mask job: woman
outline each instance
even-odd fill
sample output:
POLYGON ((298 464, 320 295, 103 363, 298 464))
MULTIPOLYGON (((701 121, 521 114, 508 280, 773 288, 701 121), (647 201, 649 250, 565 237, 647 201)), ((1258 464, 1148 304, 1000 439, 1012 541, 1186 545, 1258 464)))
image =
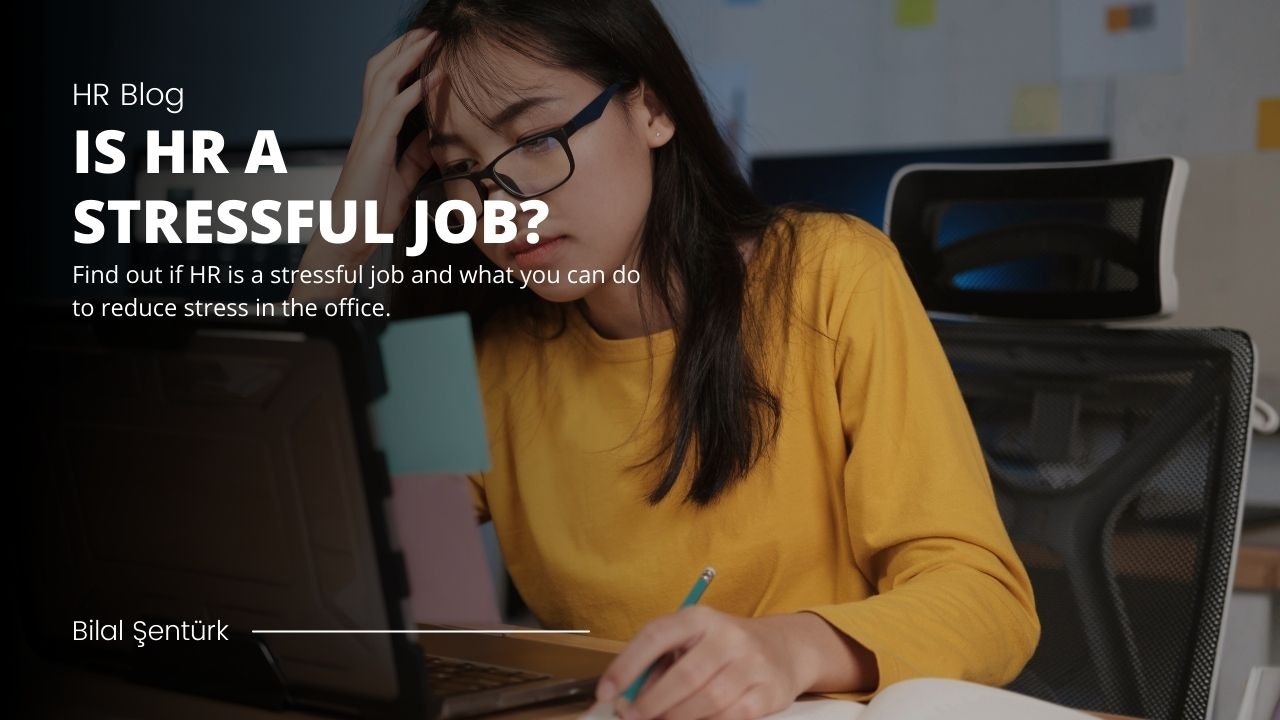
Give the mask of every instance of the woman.
MULTIPOLYGON (((869 224, 845 215, 764 207, 741 179, 678 46, 649 0, 460 0, 427 3, 408 33, 368 62, 364 109, 334 200, 375 200, 396 225, 414 197, 520 200, 537 195, 550 209, 538 230, 544 241, 462 246, 512 270, 604 269, 605 283, 534 283, 528 292, 504 287, 453 287, 434 299, 414 287, 395 288, 400 314, 464 305, 477 318, 479 363, 493 458, 491 470, 471 477, 478 514, 493 519, 513 581, 542 624, 631 641, 599 682, 598 699, 613 700, 646 666, 664 656, 677 658, 625 711, 624 718, 751 718, 781 709, 803 691, 848 692, 863 698, 908 676, 949 676, 1002 685, 1018 674, 1040 634, 1029 582, 1001 524, 979 446, 950 368, 891 243, 869 224), (719 574, 699 607, 671 612, 700 570, 710 564, 719 574), (641 271, 639 284, 612 283, 612 271, 623 266, 641 271)), ((302 265, 317 268, 366 260, 369 248, 311 244, 302 265)), ((436 242, 423 259, 474 267, 474 259, 436 242)), ((350 292, 350 287, 298 287, 295 298, 350 292)))

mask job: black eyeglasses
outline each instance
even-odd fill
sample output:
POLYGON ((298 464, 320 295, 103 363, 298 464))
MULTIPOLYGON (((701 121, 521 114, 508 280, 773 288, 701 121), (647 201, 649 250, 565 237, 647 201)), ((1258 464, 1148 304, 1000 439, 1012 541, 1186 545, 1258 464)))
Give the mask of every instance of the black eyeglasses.
MULTIPOLYGON (((601 117, 608 103, 621 86, 620 82, 608 86, 593 100, 563 126, 525 139, 500 154, 484 168, 473 172, 451 175, 434 180, 424 186, 418 197, 429 202, 430 215, 434 218, 435 210, 444 200, 463 200, 475 206, 477 217, 481 214, 489 192, 483 181, 490 180, 515 198, 530 199, 546 194, 562 185, 572 176, 576 164, 567 140, 578 130, 601 117)), ((451 226, 461 224, 461 219, 453 213, 451 226)))

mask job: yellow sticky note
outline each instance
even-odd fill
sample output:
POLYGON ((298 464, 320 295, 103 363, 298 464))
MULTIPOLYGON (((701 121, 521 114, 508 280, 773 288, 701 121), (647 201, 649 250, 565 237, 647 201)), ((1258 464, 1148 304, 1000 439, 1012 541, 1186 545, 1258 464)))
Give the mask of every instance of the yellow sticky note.
POLYGON ((1013 100, 1011 118, 1011 127, 1014 132, 1025 134, 1045 135, 1059 133, 1061 129, 1061 104, 1058 86, 1054 84, 1025 85, 1018 88, 1013 100))
POLYGON ((1111 6, 1106 9, 1106 25, 1108 33, 1116 33, 1126 31, 1130 26, 1130 11, 1128 6, 1111 6))
POLYGON ((1258 122, 1257 139, 1258 149, 1280 149, 1280 97, 1262 98, 1258 106, 1258 122))
POLYGON ((896 9, 896 23, 898 27, 903 28, 932 26, 936 20, 936 0, 897 0, 896 9))

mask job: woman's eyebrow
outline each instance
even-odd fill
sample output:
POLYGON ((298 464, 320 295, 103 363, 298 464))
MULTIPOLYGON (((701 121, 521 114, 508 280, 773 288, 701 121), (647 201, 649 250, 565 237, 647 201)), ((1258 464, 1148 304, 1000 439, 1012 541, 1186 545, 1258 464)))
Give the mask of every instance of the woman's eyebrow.
POLYGON ((509 105, 491 119, 494 127, 500 128, 505 126, 533 108, 557 100, 557 98, 545 96, 525 97, 509 105))
MULTIPOLYGON (((502 128, 515 120, 533 108, 553 102, 560 98, 545 96, 536 96, 523 98, 512 103, 494 116, 491 121, 494 128, 502 128)), ((461 144, 462 140, 458 135, 447 133, 434 133, 428 141, 428 147, 441 147, 451 145, 461 144)))

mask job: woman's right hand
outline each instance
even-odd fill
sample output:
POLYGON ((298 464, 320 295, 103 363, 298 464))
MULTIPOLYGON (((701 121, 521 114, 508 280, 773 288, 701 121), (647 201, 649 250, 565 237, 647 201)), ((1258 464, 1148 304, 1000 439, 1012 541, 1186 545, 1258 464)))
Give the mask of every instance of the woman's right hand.
MULTIPOLYGON (((371 58, 367 63, 363 84, 362 111, 332 198, 335 227, 345 227, 345 202, 355 200, 357 209, 357 229, 354 237, 345 244, 331 244, 313 236, 298 266, 304 269, 328 269, 343 264, 349 265, 364 263, 378 246, 364 242, 365 230, 364 201, 377 201, 379 232, 392 232, 400 225, 411 203, 410 194, 433 164, 427 143, 429 135, 425 130, 412 140, 397 164, 396 159, 397 140, 408 114, 420 106, 425 95, 439 80, 439 70, 434 70, 401 90, 400 86, 406 77, 418 69, 436 37, 436 32, 418 27, 405 33, 371 58)), ((293 287, 291 297, 298 300, 349 295, 353 291, 350 285, 337 287, 306 285, 293 287)))

